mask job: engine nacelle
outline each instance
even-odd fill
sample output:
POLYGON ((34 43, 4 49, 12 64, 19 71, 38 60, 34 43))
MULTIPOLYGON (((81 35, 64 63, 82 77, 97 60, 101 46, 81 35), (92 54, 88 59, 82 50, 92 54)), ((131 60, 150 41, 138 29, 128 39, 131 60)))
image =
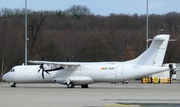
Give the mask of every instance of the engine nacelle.
POLYGON ((55 78, 53 81, 57 83, 64 84, 66 84, 70 82, 71 81, 75 84, 77 85, 90 84, 95 82, 89 77, 81 76, 71 76, 65 79, 66 78, 55 78))

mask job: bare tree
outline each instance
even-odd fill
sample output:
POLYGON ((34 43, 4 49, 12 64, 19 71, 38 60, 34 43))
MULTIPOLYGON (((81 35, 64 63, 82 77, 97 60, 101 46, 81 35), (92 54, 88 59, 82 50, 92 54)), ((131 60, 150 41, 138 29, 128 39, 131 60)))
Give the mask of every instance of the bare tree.
MULTIPOLYGON (((38 55, 36 48, 39 46, 35 46, 36 43, 38 38, 40 38, 43 25, 46 18, 46 15, 43 14, 43 12, 34 12, 34 13, 31 17, 33 18, 31 19, 30 20, 28 28, 29 30, 28 29, 29 35, 29 39, 30 37, 29 43, 31 47, 30 48, 30 55, 37 57, 38 55)), ((37 41, 40 42, 41 42, 41 40, 37 41)), ((37 45, 39 45, 38 43, 37 45)))
POLYGON ((124 53, 124 60, 127 61, 125 60, 130 60, 134 58, 135 58, 135 54, 131 47, 132 46, 126 46, 126 49, 124 53))

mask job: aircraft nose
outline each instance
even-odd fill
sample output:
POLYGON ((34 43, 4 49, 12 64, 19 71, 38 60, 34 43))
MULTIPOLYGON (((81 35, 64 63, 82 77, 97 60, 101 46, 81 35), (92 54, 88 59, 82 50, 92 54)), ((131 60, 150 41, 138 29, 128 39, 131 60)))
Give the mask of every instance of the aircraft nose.
POLYGON ((4 74, 2 78, 4 81, 6 77, 6 74, 4 74))
POLYGON ((7 79, 8 73, 7 73, 5 74, 4 74, 2 79, 5 81, 7 81, 7 79))

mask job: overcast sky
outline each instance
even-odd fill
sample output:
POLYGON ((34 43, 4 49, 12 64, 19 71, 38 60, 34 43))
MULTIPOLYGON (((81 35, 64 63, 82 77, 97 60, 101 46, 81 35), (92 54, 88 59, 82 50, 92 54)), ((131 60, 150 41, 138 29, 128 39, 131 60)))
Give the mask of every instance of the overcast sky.
MULTIPOLYGON (((73 5, 81 5, 85 6, 91 10, 91 12, 95 14, 96 15, 109 15, 110 13, 114 13, 118 14, 122 13, 125 14, 129 14, 131 15, 136 13, 140 15, 145 14, 146 14, 146 4, 147 0, 27 0, 27 5, 28 9, 39 11, 40 10, 64 10, 69 8, 73 5)), ((180 0, 148 0, 148 9, 150 14, 152 13, 159 14, 163 14, 174 11, 176 12, 180 12, 180 0)), ((12 9, 17 8, 21 9, 25 7, 25 0, 0 0, 0 9, 5 8, 10 8, 12 9)))

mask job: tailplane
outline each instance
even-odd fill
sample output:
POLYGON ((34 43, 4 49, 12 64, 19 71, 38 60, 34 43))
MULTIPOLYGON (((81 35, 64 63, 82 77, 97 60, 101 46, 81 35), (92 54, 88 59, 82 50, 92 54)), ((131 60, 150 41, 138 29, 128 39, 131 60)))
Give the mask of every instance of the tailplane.
POLYGON ((138 57, 132 60, 125 62, 128 63, 139 65, 143 65, 156 66, 162 66, 162 65, 164 58, 168 43, 170 35, 164 34, 160 35, 155 36, 149 48, 138 57))

